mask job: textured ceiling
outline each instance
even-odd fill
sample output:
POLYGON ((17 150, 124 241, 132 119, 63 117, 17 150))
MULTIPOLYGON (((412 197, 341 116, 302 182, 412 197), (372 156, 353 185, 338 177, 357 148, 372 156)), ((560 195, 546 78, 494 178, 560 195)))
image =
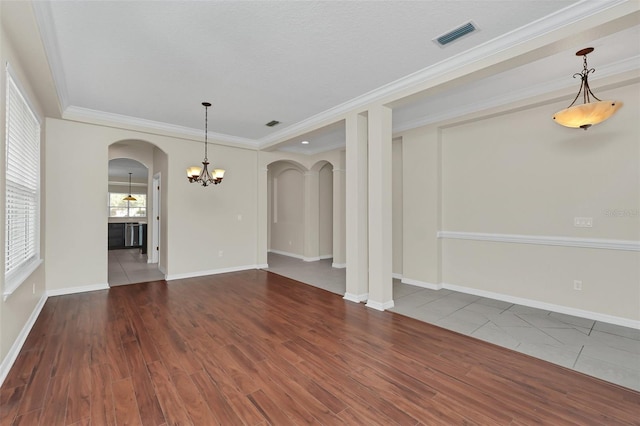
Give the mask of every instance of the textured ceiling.
MULTIPOLYGON (((497 39, 504 38, 526 26, 542 25, 556 14, 585 2, 551 0, 485 1, 230 1, 59 1, 34 3, 63 109, 80 115, 107 116, 113 119, 143 120, 202 132, 203 123, 202 101, 211 101, 209 129, 219 137, 259 147, 272 135, 403 78, 454 58, 459 58, 497 39), (481 30, 442 48, 431 42, 434 38, 472 19, 481 30), (265 123, 274 119, 283 123, 273 128, 266 127, 265 123)), ((442 92, 440 102, 419 99, 401 106, 394 113, 394 126, 418 122, 435 108, 441 115, 447 94, 442 92)), ((554 67, 539 63, 533 84, 569 76, 580 69, 580 61, 564 52, 554 60, 554 67)), ((481 96, 491 97, 522 83, 523 69, 513 69, 511 74, 477 86, 481 96)), ((332 126, 325 132, 315 132, 313 152, 339 144, 340 127, 332 126)), ((461 91, 453 88, 448 108, 454 111, 467 101, 461 91)), ((635 54, 640 50, 636 30, 635 54)), ((612 60, 604 54, 601 60, 612 60)))

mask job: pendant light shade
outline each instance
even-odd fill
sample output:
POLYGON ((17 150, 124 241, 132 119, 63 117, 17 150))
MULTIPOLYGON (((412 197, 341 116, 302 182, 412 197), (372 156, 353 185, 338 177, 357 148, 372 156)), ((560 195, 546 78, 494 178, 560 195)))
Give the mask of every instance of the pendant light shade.
POLYGON ((137 201, 137 199, 131 195, 131 178, 132 174, 133 173, 129 172, 129 195, 122 200, 129 201, 137 201))
POLYGON ((590 70, 587 65, 587 54, 593 52, 594 48, 589 47, 576 52, 576 56, 583 56, 583 69, 581 73, 574 74, 574 78, 581 77, 581 85, 578 93, 569 107, 558 112, 553 117, 554 121, 561 125, 572 128, 581 128, 586 130, 593 125, 600 123, 608 119, 624 105, 621 101, 609 100, 601 100, 594 95, 590 88, 588 81, 588 75, 596 70, 592 68, 590 70), (583 97, 583 104, 573 106, 582 93, 583 97), (590 102, 592 97, 598 102, 590 102))

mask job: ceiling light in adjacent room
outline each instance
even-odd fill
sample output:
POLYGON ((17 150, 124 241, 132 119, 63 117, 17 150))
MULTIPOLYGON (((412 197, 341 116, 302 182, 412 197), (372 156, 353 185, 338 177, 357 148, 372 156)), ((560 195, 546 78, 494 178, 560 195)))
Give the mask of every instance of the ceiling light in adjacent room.
POLYGON ((208 134, 208 108, 212 104, 208 102, 203 102, 202 104, 205 108, 205 139, 204 137, 205 146, 204 159, 202 163, 204 167, 195 166, 189 167, 187 170, 188 179, 190 183, 199 183, 203 186, 207 186, 210 184, 218 185, 223 179, 225 170, 221 169, 214 169, 211 174, 208 170, 208 166, 209 164, 207 156, 207 148, 208 142, 207 138, 208 134))
POLYGON ((602 101, 594 95, 589 86, 588 79, 588 74, 596 71, 593 68, 589 69, 587 65, 587 54, 593 52, 594 48, 589 47, 576 52, 576 56, 583 56, 583 69, 581 73, 574 74, 574 78, 581 77, 581 86, 575 98, 569 107, 556 113, 553 118, 557 123, 567 127, 587 129, 592 126, 608 119, 619 109, 624 105, 621 101, 609 100, 602 101), (574 105, 582 93, 583 97, 583 105, 574 105), (599 102, 591 102, 591 97, 592 97, 599 102))
POLYGON ((123 199, 125 201, 137 201, 136 198, 131 195, 131 178, 132 174, 133 173, 129 172, 129 192, 128 196, 123 199))
POLYGON ((301 142, 301 144, 306 145, 308 145, 310 142, 306 140, 305 140, 301 142))

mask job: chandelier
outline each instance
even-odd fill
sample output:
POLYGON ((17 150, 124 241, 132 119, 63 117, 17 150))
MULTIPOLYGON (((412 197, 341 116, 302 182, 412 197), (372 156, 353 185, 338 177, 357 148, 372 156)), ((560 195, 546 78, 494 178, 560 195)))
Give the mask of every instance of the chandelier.
POLYGON ((594 125, 604 121, 611 117, 615 112, 623 106, 623 103, 619 101, 608 100, 602 101, 594 95, 589 86, 588 79, 588 75, 596 70, 592 68, 590 70, 587 65, 587 54, 593 52, 595 48, 589 47, 576 52, 576 56, 583 56, 583 69, 581 73, 574 73, 573 78, 581 77, 581 86, 575 98, 569 107, 558 112, 553 117, 554 121, 563 126, 574 128, 581 128, 585 130, 594 125), (583 96, 583 105, 574 105, 582 92, 583 96), (591 97, 592 97, 599 102, 591 102, 591 97))
POLYGON ((195 166, 187 168, 187 175, 190 183, 199 183, 205 187, 211 184, 217 185, 222 182, 224 176, 225 170, 221 169, 214 169, 211 174, 208 170, 208 166, 209 164, 207 156, 207 146, 208 124, 208 108, 212 104, 208 102, 203 102, 202 104, 205 108, 205 117, 204 160, 202 161, 203 167, 195 166))

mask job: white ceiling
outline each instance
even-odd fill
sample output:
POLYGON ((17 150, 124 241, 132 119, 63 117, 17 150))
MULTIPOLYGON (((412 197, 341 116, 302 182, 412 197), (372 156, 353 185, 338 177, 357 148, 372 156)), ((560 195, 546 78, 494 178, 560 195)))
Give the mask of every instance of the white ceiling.
POLYGON ((108 173, 109 181, 120 182, 128 182, 129 173, 131 173, 132 182, 147 182, 148 174, 148 168, 141 163, 135 160, 127 158, 117 158, 109 161, 108 173))
MULTIPOLYGON (((311 153, 333 148, 345 143, 342 122, 305 134, 305 125, 333 110, 433 69, 478 59, 478 52, 503 49, 511 39, 523 43, 525 35, 538 36, 562 25, 562 19, 576 19, 625 1, 526 0, 442 1, 68 1, 34 2, 34 7, 64 113, 77 119, 101 118, 202 135, 204 116, 202 101, 210 101, 209 129, 217 140, 263 148, 291 129, 294 136, 278 149, 311 153), (481 29, 441 49, 432 39, 470 20, 481 29), (275 119, 282 123, 271 129, 264 124, 275 119), (309 139, 312 144, 300 146, 302 139, 309 139)), ((496 75, 461 83, 423 97, 413 97, 394 106, 394 130, 409 128, 457 114, 483 108, 543 90, 577 87, 570 77, 581 69, 582 62, 573 53, 586 45, 568 45, 496 75)), ((637 21, 620 34, 595 34, 584 42, 597 48, 588 60, 601 76, 604 67, 615 73, 640 68, 640 35, 637 21)))

